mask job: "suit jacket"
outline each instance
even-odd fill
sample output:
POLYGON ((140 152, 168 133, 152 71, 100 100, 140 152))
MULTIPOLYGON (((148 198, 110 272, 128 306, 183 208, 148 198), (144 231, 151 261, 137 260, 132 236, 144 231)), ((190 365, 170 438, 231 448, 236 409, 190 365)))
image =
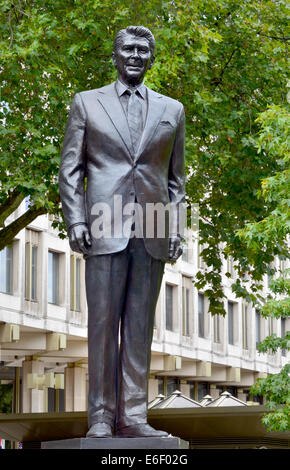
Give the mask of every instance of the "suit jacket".
POLYGON ((86 222, 92 235, 92 246, 87 251, 86 256, 113 253, 124 249, 128 242, 128 235, 122 234, 116 238, 94 238, 94 223, 98 220, 94 204, 104 202, 109 203, 112 213, 111 223, 113 227, 115 219, 120 216, 123 223, 128 216, 122 215, 120 208, 113 207, 114 195, 122 196, 122 208, 129 202, 138 201, 143 209, 143 231, 146 250, 155 258, 168 261, 169 224, 166 218, 165 235, 162 239, 156 233, 146 236, 145 203, 171 203, 176 206, 184 200, 184 134, 185 122, 183 106, 180 102, 155 92, 147 87, 148 105, 147 118, 137 152, 133 151, 128 123, 115 88, 115 82, 104 87, 76 94, 71 105, 64 141, 59 176, 59 185, 64 217, 68 230, 75 224, 86 222))

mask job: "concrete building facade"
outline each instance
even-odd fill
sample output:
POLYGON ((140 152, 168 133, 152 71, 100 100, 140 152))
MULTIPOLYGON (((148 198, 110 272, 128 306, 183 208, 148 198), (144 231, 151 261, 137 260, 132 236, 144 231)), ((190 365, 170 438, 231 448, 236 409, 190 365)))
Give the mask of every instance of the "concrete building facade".
MULTIPOLYGON (((13 412, 70 411, 81 411, 87 408, 87 313, 84 277, 85 262, 80 254, 71 252, 67 239, 59 239, 57 230, 53 229, 51 216, 42 215, 18 234, 11 247, 5 248, 0 254, 0 377, 1 384, 13 384, 13 412)), ((282 351, 272 354, 258 354, 256 344, 272 332, 282 336, 289 327, 286 319, 263 319, 254 307, 235 297, 230 290, 232 280, 224 274, 229 271, 232 277, 236 276, 233 264, 225 260, 223 268, 223 281, 226 298, 225 303, 226 317, 217 316, 213 317, 208 313, 208 301, 203 291, 197 291, 192 282, 198 270, 204 268, 197 240, 190 236, 185 252, 175 265, 166 265, 165 272, 156 311, 149 384, 149 401, 160 393, 167 395, 176 389, 195 400, 201 400, 204 395, 209 394, 215 398, 226 389, 243 401, 253 401, 248 391, 256 379, 279 371, 287 361, 286 353, 282 351)), ((268 284, 265 278, 263 294, 267 296, 268 284)), ((278 268, 281 261, 275 260, 278 268)), ((24 210, 24 204, 17 210, 24 210)))

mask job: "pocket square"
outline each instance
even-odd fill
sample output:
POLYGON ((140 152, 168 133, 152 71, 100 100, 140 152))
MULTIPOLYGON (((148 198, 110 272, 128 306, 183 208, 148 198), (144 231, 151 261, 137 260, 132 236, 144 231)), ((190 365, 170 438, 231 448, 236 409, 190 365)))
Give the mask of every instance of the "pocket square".
POLYGON ((160 121, 160 124, 163 125, 171 125, 169 126, 174 127, 174 125, 171 121, 167 120, 160 121))

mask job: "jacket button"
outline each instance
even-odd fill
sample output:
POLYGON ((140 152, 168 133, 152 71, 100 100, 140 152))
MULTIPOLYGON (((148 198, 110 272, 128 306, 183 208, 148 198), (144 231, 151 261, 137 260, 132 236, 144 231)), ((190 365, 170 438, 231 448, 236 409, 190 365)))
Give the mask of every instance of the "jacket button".
POLYGON ((130 191, 130 195, 134 195, 135 194, 134 191, 130 191))

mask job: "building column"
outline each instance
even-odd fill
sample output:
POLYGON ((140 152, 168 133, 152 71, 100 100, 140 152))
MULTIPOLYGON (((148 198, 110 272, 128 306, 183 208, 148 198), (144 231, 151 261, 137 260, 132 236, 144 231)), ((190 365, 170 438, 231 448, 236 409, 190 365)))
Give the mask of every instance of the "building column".
POLYGON ((28 374, 44 375, 44 361, 36 360, 31 357, 26 357, 22 364, 22 413, 39 412, 44 412, 44 390, 32 389, 28 389, 28 374))
POLYGON ((217 389, 215 384, 210 384, 210 394, 213 399, 215 399, 219 397, 219 389, 217 389))
POLYGON ((86 411, 87 407, 87 391, 86 376, 87 372, 86 368, 78 366, 73 363, 69 363, 65 370, 65 411, 86 411))
POLYGON ((190 398, 190 385, 186 383, 186 380, 181 380, 180 383, 180 390, 183 395, 190 398))
POLYGON ((237 398, 245 402, 247 401, 247 395, 248 394, 244 393, 244 389, 240 388, 238 388, 237 393, 237 398))
POLYGON ((154 378, 156 377, 154 376, 149 376, 148 385, 148 402, 152 401, 153 400, 157 397, 158 393, 158 380, 154 378))

